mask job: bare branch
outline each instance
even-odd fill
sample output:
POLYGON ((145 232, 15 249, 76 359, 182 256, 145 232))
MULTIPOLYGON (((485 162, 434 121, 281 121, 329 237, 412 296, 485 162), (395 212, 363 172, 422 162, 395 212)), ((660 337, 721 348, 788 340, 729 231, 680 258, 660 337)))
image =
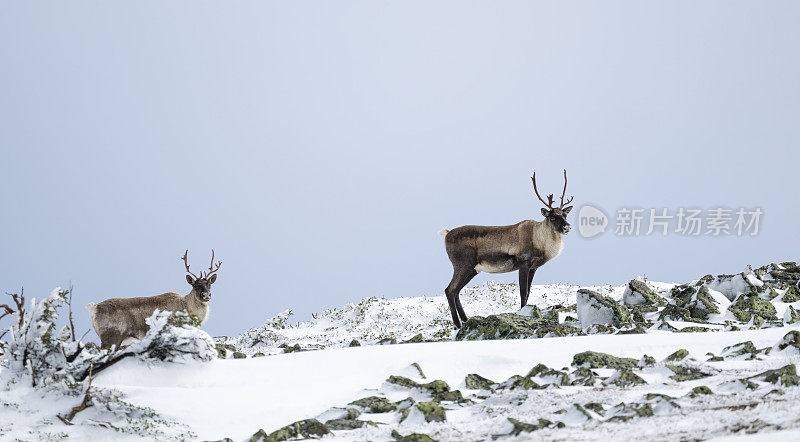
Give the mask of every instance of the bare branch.
POLYGON ((69 294, 68 303, 69 323, 71 334, 72 342, 76 341, 75 328, 73 320, 72 307, 73 284, 70 282, 69 294))
POLYGON ((93 405, 89 403, 90 399, 90 391, 93 378, 92 372, 93 364, 89 367, 89 375, 88 373, 89 382, 85 394, 81 403, 77 406, 72 408, 66 417, 60 415, 56 415, 60 420, 67 425, 73 425, 72 421, 78 412, 85 410, 87 408, 93 405))

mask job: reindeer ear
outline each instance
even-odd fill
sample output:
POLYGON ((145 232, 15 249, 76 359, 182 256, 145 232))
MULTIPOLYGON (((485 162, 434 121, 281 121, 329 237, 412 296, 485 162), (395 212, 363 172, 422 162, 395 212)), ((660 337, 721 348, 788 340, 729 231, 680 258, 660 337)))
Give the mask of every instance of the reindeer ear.
POLYGON ((194 280, 193 279, 190 275, 186 275, 186 279, 189 284, 192 285, 194 284, 194 280))
POLYGON ((547 217, 548 213, 548 210, 544 208, 542 208, 541 211, 542 215, 546 217, 547 217))
POLYGON ((217 275, 215 274, 208 279, 208 282, 209 284, 213 284, 216 280, 217 279, 217 275))
POLYGON ((566 215, 572 210, 573 206, 569 206, 563 209, 562 208, 562 212, 566 215))

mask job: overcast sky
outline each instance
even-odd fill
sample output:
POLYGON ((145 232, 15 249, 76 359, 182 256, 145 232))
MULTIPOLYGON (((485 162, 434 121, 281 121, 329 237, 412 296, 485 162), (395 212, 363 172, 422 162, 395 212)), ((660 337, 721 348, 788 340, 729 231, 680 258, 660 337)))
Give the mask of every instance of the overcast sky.
MULTIPOLYGON (((44 297, 54 286, 74 284, 79 329, 90 327, 83 305, 108 298, 189 292, 180 258, 187 247, 193 268, 206 267, 213 247, 223 263, 213 293, 211 317, 204 327, 213 335, 235 335, 290 307, 303 320, 312 313, 371 296, 440 296, 452 273, 438 229, 466 224, 504 225, 542 217, 528 177, 536 169, 542 192, 561 192, 561 168, 567 168, 575 205, 593 204, 613 216, 620 207, 761 207, 764 213, 757 237, 615 236, 613 230, 590 240, 571 232, 562 255, 539 270, 533 283, 619 284, 642 274, 653 280, 684 282, 709 273, 732 273, 746 265, 798 259, 797 149, 800 138, 800 5, 796 2, 495 2, 425 1, 250 2, 12 2, 0 6, 0 291, 24 290, 30 296, 44 297)), ((488 280, 516 281, 516 274, 479 276, 472 285, 488 280)))

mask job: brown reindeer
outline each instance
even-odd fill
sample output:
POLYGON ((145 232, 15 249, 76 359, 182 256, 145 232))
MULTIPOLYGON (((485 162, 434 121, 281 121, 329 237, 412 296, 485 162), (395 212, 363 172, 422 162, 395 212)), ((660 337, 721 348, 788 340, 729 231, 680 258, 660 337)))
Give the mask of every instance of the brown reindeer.
POLYGON ((217 275, 213 274, 221 268, 221 261, 214 265, 214 251, 212 250, 211 264, 206 275, 201 271, 199 277, 190 271, 187 257, 188 249, 182 258, 187 272, 186 280, 193 287, 189 294, 182 295, 171 292, 149 297, 125 298, 115 298, 106 300, 98 304, 90 303, 87 307, 93 327, 101 339, 101 347, 108 348, 115 346, 128 345, 134 339, 143 339, 149 328, 145 321, 157 309, 164 311, 185 311, 190 315, 197 319, 200 324, 206 321, 210 312, 209 303, 211 296, 210 286, 216 281, 217 275))
POLYGON ((452 280, 445 290, 454 324, 458 329, 467 318, 459 298, 460 291, 478 272, 503 273, 519 270, 519 285, 522 307, 526 306, 535 270, 545 263, 559 255, 563 248, 563 236, 571 230, 566 218, 573 206, 565 207, 574 197, 564 201, 567 183, 566 169, 564 172, 564 186, 559 207, 553 207, 553 194, 548 195, 547 203, 540 195, 536 186, 535 172, 532 177, 534 191, 539 199, 548 208, 541 208, 544 221, 525 220, 513 225, 505 226, 482 226, 468 225, 449 230, 444 229, 439 232, 445 239, 446 250, 454 270, 452 280))

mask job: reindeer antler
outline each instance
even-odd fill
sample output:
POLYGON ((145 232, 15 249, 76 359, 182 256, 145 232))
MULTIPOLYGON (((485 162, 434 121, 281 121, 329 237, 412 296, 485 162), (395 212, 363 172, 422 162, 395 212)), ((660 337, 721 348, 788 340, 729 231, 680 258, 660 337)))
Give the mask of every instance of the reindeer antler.
POLYGON ((534 171, 532 178, 531 178, 536 195, 540 201, 544 204, 550 209, 552 209, 553 199, 554 198, 553 194, 548 195, 548 197, 549 203, 544 201, 544 200, 540 195, 537 188, 536 183, 535 177, 535 173, 534 171))
POLYGON ((212 248, 212 252, 211 263, 209 268, 209 272, 204 276, 207 278, 217 271, 218 271, 221 266, 221 261, 220 261, 216 264, 216 268, 214 268, 214 251, 212 248))
POLYGON ((565 202, 564 199, 565 194, 567 185, 567 176, 565 168, 564 171, 564 187, 562 193, 561 199, 560 208, 564 208, 564 206, 568 204, 574 199, 574 195, 572 196, 565 202))
POLYGON ((188 258, 188 248, 182 258, 183 262, 184 261, 187 273, 191 274, 195 279, 199 279, 203 276, 201 271, 201 276, 199 277, 192 272, 190 270, 190 265, 189 267, 187 256, 188 258))

